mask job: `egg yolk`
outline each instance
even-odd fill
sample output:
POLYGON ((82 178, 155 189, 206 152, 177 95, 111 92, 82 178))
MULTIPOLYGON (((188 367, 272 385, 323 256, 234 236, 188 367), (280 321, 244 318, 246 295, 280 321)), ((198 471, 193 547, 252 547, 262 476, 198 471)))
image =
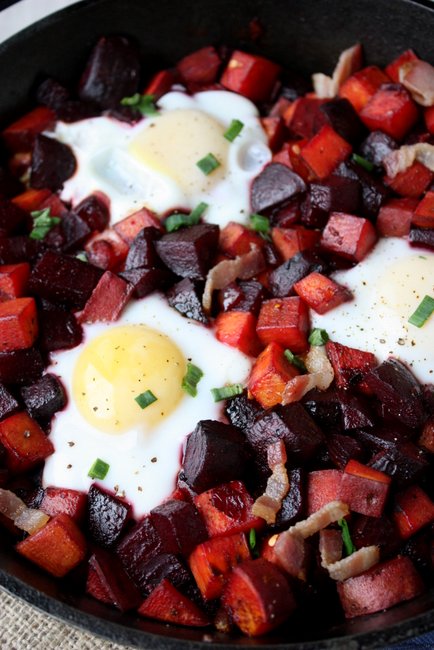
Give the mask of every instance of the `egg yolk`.
POLYGON ((113 328, 97 337, 84 348, 77 361, 74 371, 72 385, 73 398, 82 416, 92 425, 103 432, 112 434, 123 433, 133 426, 139 426, 146 433, 151 431, 152 427, 172 412, 183 396, 181 384, 186 371, 186 362, 179 348, 165 335, 144 325, 127 325, 113 328), (149 390, 156 396, 156 401, 144 408, 140 407, 135 398, 149 390))
POLYGON ((193 192, 206 192, 225 176, 229 147, 229 143, 223 136, 225 129, 218 121, 199 110, 191 109, 179 109, 164 114, 156 118, 132 142, 129 147, 129 152, 144 166, 171 178, 187 196, 193 192), (213 154, 221 165, 206 176, 196 164, 210 153, 213 154))

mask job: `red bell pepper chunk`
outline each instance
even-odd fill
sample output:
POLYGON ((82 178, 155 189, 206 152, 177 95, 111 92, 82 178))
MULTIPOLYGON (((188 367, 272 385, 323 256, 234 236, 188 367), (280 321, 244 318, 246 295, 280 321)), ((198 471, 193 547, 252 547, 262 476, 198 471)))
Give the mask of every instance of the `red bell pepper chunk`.
POLYGON ((249 356, 257 356, 262 347, 256 333, 256 317, 251 312, 233 311, 220 313, 216 319, 215 324, 215 332, 216 338, 220 341, 238 349, 249 356))
POLYGON ((412 198, 401 198, 399 199, 391 199, 381 207, 377 217, 376 226, 379 233, 385 237, 404 237, 409 234, 413 213, 418 204, 417 200, 412 198))
POLYGON ((383 180, 384 184, 392 188, 399 196, 414 198, 419 198, 431 183, 433 179, 434 175, 428 168, 418 161, 415 161, 410 167, 393 177, 385 176, 383 180))
POLYGON ((214 83, 217 78, 221 63, 220 57, 215 48, 211 46, 207 46, 186 56, 178 62, 176 68, 182 80, 188 84, 192 83, 206 85, 214 83))
POLYGON ((385 68, 385 72, 389 78, 393 80, 396 83, 400 83, 399 73, 402 66, 409 62, 418 60, 418 58, 412 49, 408 49, 395 59, 385 68))
POLYGON ((245 560, 250 559, 250 551, 244 533, 240 533, 229 536, 223 537, 215 537, 198 545, 189 557, 189 565, 202 596, 207 600, 215 599, 221 596, 229 574, 233 567, 245 560))
POLYGON ((307 507, 308 515, 312 514, 331 502, 337 500, 343 472, 336 469, 329 469, 327 470, 320 470, 309 472, 307 484, 307 507))
POLYGON ((52 517, 62 513, 66 514, 77 522, 82 521, 86 513, 87 495, 83 492, 66 488, 48 487, 44 490, 44 495, 40 505, 41 510, 52 517))
POLYGON ((0 304, 0 352, 5 352, 32 347, 38 335, 38 325, 36 305, 34 298, 28 297, 23 297, 5 301, 0 304))
POLYGON ((301 151, 300 156, 315 176, 320 179, 323 179, 330 175, 338 165, 346 159, 352 153, 352 146, 345 140, 329 125, 324 125, 318 133, 305 145, 301 151))
POLYGON ((312 272, 294 285, 295 292, 315 311, 320 314, 323 314, 338 306, 343 303, 352 299, 352 294, 347 288, 318 272, 312 272))
POLYGON ((350 510, 369 516, 378 517, 383 513, 391 482, 391 477, 382 472, 373 469, 354 460, 350 460, 347 464, 343 473, 338 492, 338 499, 348 504, 350 510))
POLYGON ((309 315, 307 305, 297 296, 292 297, 278 298, 268 300, 263 302, 259 314, 256 330, 259 337, 263 344, 274 342, 288 348, 296 354, 306 351, 308 347, 307 337, 309 329, 309 315))
POLYGON ((46 107, 41 106, 34 109, 11 124, 4 129, 2 135, 7 147, 14 152, 26 152, 31 150, 36 135, 47 129, 55 123, 56 117, 55 112, 46 107))
POLYGON ((95 235, 88 240, 85 246, 85 250, 88 256, 89 262, 96 266, 105 270, 112 270, 119 266, 126 258, 129 250, 129 246, 114 229, 109 228, 95 235))
POLYGON ((417 227, 426 228, 434 228, 434 191, 428 191, 423 198, 419 203, 416 208, 413 215, 412 221, 412 225, 417 227))
POLYGON ((364 124, 372 131, 379 130, 389 135, 393 138, 400 140, 409 132, 416 122, 419 116, 418 108, 405 88, 401 85, 389 84, 380 87, 360 112, 359 115, 364 124))
POLYGON ((296 99, 292 104, 288 106, 283 115, 284 122, 294 136, 298 136, 302 138, 310 139, 319 131, 321 127, 325 125, 327 120, 324 114, 319 108, 328 100, 324 99, 320 99, 316 97, 302 97, 296 99))
POLYGON ((339 96, 349 100, 357 112, 361 111, 382 84, 388 83, 390 80, 386 74, 376 66, 368 66, 357 72, 351 76, 343 83, 338 92, 339 96))
POLYGON ((157 100, 166 93, 170 91, 171 87, 176 83, 177 79, 173 72, 170 70, 163 70, 156 73, 151 79, 147 86, 143 92, 143 95, 151 95, 157 100))
POLYGON ((285 126, 282 118, 278 117, 273 117, 270 116, 261 118, 261 125, 267 136, 268 141, 268 145, 271 151, 274 152, 278 150, 282 146, 285 135, 285 126))
POLYGON ((40 209, 41 203, 51 195, 51 190, 47 189, 33 189, 31 188, 13 198, 12 197, 12 202, 19 207, 24 210, 30 213, 31 212, 40 209))
POLYGON ((14 264, 0 266, 0 302, 4 300, 8 300, 21 297, 25 293, 30 273, 30 264, 25 262, 14 264))
POLYGON ((338 387, 346 389, 358 384, 362 381, 365 374, 378 365, 377 360, 374 354, 346 346, 329 340, 326 344, 326 349, 327 355, 333 367, 335 377, 335 381, 338 387))
POLYGON ((270 342, 256 360, 252 368, 248 383, 248 394, 258 401, 263 408, 270 408, 282 402, 282 395, 288 381, 299 375, 299 370, 288 361, 284 355, 284 347, 275 342, 270 342))
POLYGON ((54 449, 52 444, 36 421, 31 418, 26 412, 19 412, 1 421, 0 424, 0 441, 7 450, 6 464, 11 471, 25 471, 34 467, 47 457, 53 453, 54 449))
POLYGON ((223 254, 234 258, 237 256, 247 253, 251 250, 252 245, 262 248, 264 247, 264 241, 257 233, 238 223, 234 222, 229 222, 220 232, 219 245, 219 249, 223 254))
POLYGON ((359 262, 364 258, 374 245, 377 239, 377 235, 374 227, 370 221, 364 218, 344 213, 332 212, 322 234, 320 242, 321 247, 328 252, 332 252, 339 256, 354 262, 359 262))
POLYGON ((114 224, 113 228, 118 235, 122 238, 124 242, 130 246, 137 235, 144 227, 154 227, 161 231, 163 230, 161 222, 155 214, 146 208, 142 208, 142 209, 128 216, 122 220, 114 224))
POLYGON ((396 495, 395 500, 393 515, 394 520, 400 535, 403 539, 407 539, 423 527, 434 521, 434 504, 427 494, 418 485, 413 485, 396 495))
POLYGON ((86 553, 86 541, 83 535, 73 520, 65 514, 60 514, 51 520, 41 529, 16 545, 16 550, 22 555, 56 577, 62 577, 83 561, 86 553))
POLYGON ((119 318, 120 314, 126 305, 134 289, 133 285, 127 282, 118 276, 107 270, 102 276, 94 289, 83 310, 79 318, 80 323, 107 322, 114 322, 119 318))
POLYGON ((235 50, 221 76, 220 82, 227 89, 238 93, 246 97, 254 102, 264 102, 269 98, 277 80, 281 70, 280 66, 269 60, 263 57, 243 52, 239 50, 235 50))
POLYGON ((137 610, 139 614, 145 617, 169 623, 194 627, 203 627, 208 625, 210 621, 204 612, 194 603, 171 584, 169 580, 163 579, 161 582, 144 601, 137 610))
POLYGON ((320 231, 305 228, 297 225, 289 228, 277 227, 272 228, 271 235, 273 243, 283 260, 288 260, 301 251, 313 248, 319 243, 321 236, 320 231))
POLYGON ((424 109, 424 118, 426 126, 428 130, 431 135, 434 135, 434 106, 432 106, 424 109))

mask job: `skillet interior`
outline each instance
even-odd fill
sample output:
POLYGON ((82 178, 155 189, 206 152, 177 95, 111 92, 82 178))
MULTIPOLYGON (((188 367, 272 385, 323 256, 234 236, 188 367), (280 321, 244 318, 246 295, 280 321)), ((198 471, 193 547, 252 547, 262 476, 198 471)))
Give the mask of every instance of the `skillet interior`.
MULTIPOLYGON (((76 79, 90 49, 100 34, 123 33, 133 37, 140 46, 145 74, 174 62, 185 54, 208 43, 221 43, 262 53, 305 74, 317 71, 331 72, 340 52, 356 42, 363 42, 367 62, 382 65, 407 48, 413 47, 422 58, 434 62, 434 4, 429 0, 417 3, 406 0, 331 0, 203 0, 199 3, 161 0, 157 3, 141 0, 88 0, 54 15, 27 29, 0 46, 0 63, 2 90, 0 97, 0 127, 32 104, 32 90, 39 77, 52 76, 66 83, 76 79), (254 17, 266 28, 263 36, 257 43, 250 40, 248 25, 254 17)), ((222 647, 258 646, 262 648, 284 647, 302 650, 318 648, 365 648, 378 647, 434 629, 434 591, 383 613, 330 627, 321 618, 320 612, 312 612, 308 620, 299 620, 266 639, 227 638, 214 633, 203 636, 203 632, 167 626, 123 616, 95 601, 79 594, 77 586, 66 581, 55 581, 11 552, 8 540, 2 535, 0 541, 0 583, 14 593, 54 615, 120 642, 155 648, 203 647, 212 641, 222 647)))

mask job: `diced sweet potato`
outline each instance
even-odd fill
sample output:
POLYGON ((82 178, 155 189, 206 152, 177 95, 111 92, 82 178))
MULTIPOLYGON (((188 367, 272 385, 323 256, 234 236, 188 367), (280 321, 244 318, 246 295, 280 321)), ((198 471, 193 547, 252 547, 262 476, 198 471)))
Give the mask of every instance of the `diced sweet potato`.
POLYGON ((288 361, 284 355, 284 348, 277 343, 271 341, 258 357, 252 369, 248 382, 248 388, 249 394, 259 402, 263 408, 270 408, 281 403, 284 389, 288 381, 299 375, 299 370, 288 361))
POLYGON ((320 470, 309 472, 308 476, 307 491, 307 514, 310 515, 317 511, 328 503, 338 499, 338 494, 342 478, 343 471, 333 469, 320 470))
POLYGON ((52 517, 54 517, 62 513, 66 514, 79 524, 84 518, 87 501, 87 495, 83 492, 65 488, 51 487, 47 487, 39 507, 44 512, 52 517))
POLYGON ((269 116, 261 118, 261 125, 267 136, 268 141, 268 145, 272 152, 277 151, 282 145, 285 135, 285 129, 284 122, 281 117, 277 116, 269 116))
POLYGON ((344 470, 338 492, 338 499, 348 504, 350 510, 373 517, 377 517, 381 516, 385 505, 389 490, 391 481, 391 477, 384 473, 373 469, 354 460, 350 460, 344 470))
POLYGON ((280 72, 280 66, 263 57, 236 50, 235 49, 221 76, 220 82, 227 89, 240 94, 255 102, 262 102, 268 99, 274 87, 276 81, 280 72))
POLYGON ((40 133, 54 124, 56 117, 55 112, 44 106, 39 106, 17 120, 4 129, 2 133, 3 138, 8 148, 14 152, 25 152, 31 150, 36 134, 40 133))
POLYGON ((321 238, 320 244, 323 249, 354 262, 359 262, 364 258, 374 245, 377 239, 376 231, 371 222, 364 218, 348 214, 336 212, 332 212, 330 216, 321 238))
POLYGON ((0 351, 4 352, 29 348, 34 344, 38 334, 38 323, 35 299, 28 297, 9 300, 0 304, 0 351))
POLYGON ((362 121, 371 131, 379 130, 389 135, 397 140, 401 140, 404 136, 414 125, 418 118, 419 114, 418 109, 405 88, 399 84, 388 84, 380 87, 361 110, 359 114, 362 121))
POLYGON ((320 108, 327 100, 314 97, 299 97, 287 107, 283 114, 283 118, 292 135, 308 139, 312 138, 326 122, 325 117, 320 108))
POLYGON ((169 580, 164 579, 150 594, 137 610, 139 614, 146 617, 169 623, 194 627, 203 627, 209 625, 209 618, 191 600, 174 587, 169 580))
POLYGON ((305 303, 297 296, 296 297, 278 298, 268 300, 263 302, 258 318, 256 330, 260 340, 266 345, 272 342, 277 343, 290 349, 293 353, 297 354, 305 351, 308 346, 307 338, 309 327, 309 318, 308 309, 305 303))
POLYGON ((188 84, 192 83, 205 85, 215 83, 221 64, 220 56, 214 47, 210 46, 206 46, 182 58, 177 64, 176 68, 182 80, 188 84))
POLYGON ((30 188, 24 192, 14 197, 12 201, 15 205, 29 213, 36 210, 39 210, 44 200, 51 196, 51 191, 48 189, 39 189, 39 190, 30 188))
POLYGON ((385 73, 396 83, 400 83, 399 73, 402 66, 409 62, 418 60, 418 58, 412 49, 408 49, 387 65, 385 69, 385 73))
POLYGON ((394 505, 393 518, 402 539, 407 539, 423 527, 434 521, 434 504, 424 490, 417 485, 413 485, 396 495, 394 505))
POLYGON ((415 161, 412 165, 392 178, 388 176, 384 176, 384 184, 390 187, 399 195, 405 197, 419 198, 431 183, 433 178, 433 173, 424 165, 418 161, 415 161))
POLYGON ((299 252, 309 249, 314 248, 319 241, 321 236, 319 231, 305 228, 302 226, 295 226, 290 228, 276 227, 272 228, 271 235, 273 243, 283 260, 289 260, 299 252))
POLYGON ((402 198, 400 199, 391 199, 381 207, 377 217, 376 226, 379 233, 385 237, 404 237, 408 235, 410 231, 410 227, 414 211, 418 204, 417 200, 413 198, 402 198))
POLYGON ((156 101, 163 95, 167 93, 171 89, 172 85, 176 83, 177 78, 172 70, 161 70, 154 75, 151 79, 143 92, 144 95, 153 95, 156 101))
POLYGON ((30 272, 30 265, 26 262, 16 264, 0 266, 0 303, 4 300, 9 300, 21 297, 25 293, 30 272))
POLYGON ((152 227, 162 230, 161 222, 155 214, 146 208, 142 208, 142 209, 129 215, 122 220, 114 224, 113 228, 122 239, 130 246, 135 238, 143 228, 152 227))
POLYGON ((381 85, 389 82, 389 78, 376 66, 368 66, 357 72, 347 79, 341 86, 339 90, 339 96, 349 100, 357 112, 360 112, 381 85))
POLYGON ((83 561, 86 551, 86 540, 74 521, 67 514, 59 514, 51 520, 41 529, 16 545, 16 549, 19 553, 56 577, 62 577, 83 561))
POLYGON ((329 176, 339 164, 345 160, 351 154, 352 148, 350 144, 334 131, 331 126, 325 125, 321 129, 302 149, 300 155, 302 159, 317 178, 323 179, 329 176))
POLYGON ((343 388, 348 388, 360 383, 368 372, 378 364, 374 354, 346 346, 329 340, 326 344, 326 351, 333 368, 335 375, 335 380, 338 387, 343 388))
POLYGON ((254 245, 262 249, 264 245, 264 240, 255 232, 240 224, 235 222, 230 222, 220 231, 219 246, 220 251, 226 255, 233 257, 247 253, 251 250, 251 246, 254 245))
POLYGON ((238 349, 248 355, 253 356, 257 356, 262 347, 256 332, 257 320, 253 313, 245 311, 232 311, 228 312, 223 312, 219 314, 215 322, 215 332, 216 338, 220 341, 238 349))
POLYGON ((25 412, 19 412, 5 419, 0 422, 0 441, 7 450, 7 463, 9 468, 13 471, 25 471, 32 468, 53 453, 54 449, 52 444, 38 424, 25 412))
POLYGON ((419 203, 416 208, 413 215, 412 220, 412 225, 417 227, 424 228, 434 228, 434 191, 428 191, 419 203))
POLYGON ((295 292, 315 311, 320 314, 323 314, 338 306, 343 303, 352 299, 352 294, 347 288, 318 272, 312 272, 294 285, 295 292))
POLYGON ((119 317, 122 311, 126 305, 134 289, 132 285, 110 271, 105 271, 85 305, 83 310, 79 318, 79 323, 108 322, 115 322, 119 317))

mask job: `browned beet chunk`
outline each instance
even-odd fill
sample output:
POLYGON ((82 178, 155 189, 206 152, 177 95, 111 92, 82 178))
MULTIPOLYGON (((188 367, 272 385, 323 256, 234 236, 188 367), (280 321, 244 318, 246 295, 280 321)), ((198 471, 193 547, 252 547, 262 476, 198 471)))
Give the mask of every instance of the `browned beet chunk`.
POLYGON ((385 156, 398 148, 397 142, 390 136, 380 131, 372 131, 362 144, 361 151, 362 156, 376 166, 380 167, 385 156))
POLYGON ((260 213, 276 206, 289 199, 299 193, 305 191, 306 186, 302 178, 290 170, 286 166, 279 163, 271 163, 265 167, 263 171, 254 179, 251 188, 251 201, 252 211, 256 213, 260 213))
POLYGON ((261 406, 253 400, 247 398, 246 394, 242 394, 234 397, 227 401, 226 404, 225 413, 232 425, 244 429, 251 427, 258 416, 264 412, 261 406))
POLYGON ((343 212, 353 214, 358 212, 361 196, 361 187, 359 181, 349 178, 332 176, 325 180, 313 182, 310 185, 308 194, 302 206, 302 222, 309 227, 323 227, 325 224, 331 211, 343 212))
POLYGON ((330 458, 336 467, 343 470, 350 459, 354 459, 363 462, 364 458, 364 450, 362 445, 355 438, 337 433, 330 435, 327 439, 327 446, 330 458))
POLYGON ((358 179, 362 188, 362 211, 365 216, 372 219, 376 217, 381 206, 390 194, 390 190, 378 179, 360 165, 354 162, 350 161, 339 167, 339 176, 343 170, 343 175, 358 179))
POLYGON ((354 520, 351 526, 351 537, 354 544, 358 549, 366 546, 375 545, 379 546, 383 557, 397 551, 400 541, 396 528, 390 519, 384 515, 380 517, 373 517, 362 515, 357 515, 354 520))
POLYGON ((150 517, 146 517, 132 528, 118 543, 116 548, 116 552, 122 563, 131 577, 136 580, 141 574, 140 567, 152 558, 167 551, 154 526, 150 517))
POLYGON ((167 579, 177 588, 187 593, 193 589, 192 578, 185 566, 181 562, 174 554, 166 553, 157 556, 145 562, 136 568, 136 572, 133 578, 136 584, 144 596, 148 595, 163 579, 167 579))
POLYGON ((178 276, 185 277, 195 280, 204 280, 215 256, 217 250, 219 237, 219 227, 211 224, 200 224, 163 235, 161 239, 155 242, 155 247, 160 258, 169 269, 178 276))
POLYGON ((300 467, 292 470, 288 471, 289 485, 290 483, 289 491, 282 501, 282 506, 277 514, 275 528, 279 529, 286 528, 302 516, 305 510, 305 477, 304 472, 300 467))
POLYGON ((232 309, 239 311, 247 311, 257 315, 260 309, 262 302, 265 297, 265 290, 262 284, 254 280, 240 282, 239 285, 241 291, 240 300, 239 299, 232 309))
POLYGON ((16 178, 11 173, 6 167, 0 165, 0 198, 2 199, 11 198, 15 196, 24 190, 24 189, 20 181, 16 178))
POLYGON ((87 591, 92 592, 91 585, 91 581, 93 574, 99 583, 105 590, 112 604, 122 611, 127 611, 137 607, 141 601, 141 597, 139 591, 125 572, 118 558, 112 554, 102 549, 96 549, 89 561, 89 567, 91 570, 88 575, 87 591))
POLYGON ((345 98, 336 98, 321 105, 320 110, 325 116, 327 121, 338 134, 347 141, 353 144, 359 142, 363 136, 366 130, 357 113, 350 102, 345 98))
POLYGON ((434 229, 430 228, 413 228, 410 230, 409 239, 411 245, 426 247, 430 249, 434 249, 434 229))
POLYGON ((40 241, 32 239, 26 236, 4 237, 0 237, 0 264, 12 264, 24 261, 30 261, 32 262, 42 255, 46 250, 46 245, 40 241))
POLYGON ((39 85, 37 92, 37 96, 38 102, 54 110, 58 119, 67 122, 72 122, 96 116, 98 112, 95 106, 88 103, 72 99, 69 90, 52 78, 48 78, 39 85))
POLYGON ((43 419, 48 419, 65 406, 66 400, 65 393, 62 385, 57 377, 51 374, 47 374, 32 385, 21 388, 21 396, 28 411, 32 418, 43 419))
POLYGON ((326 273, 328 269, 327 263, 318 255, 315 252, 306 250, 298 253, 275 269, 269 274, 269 288, 273 296, 278 297, 286 297, 293 293, 294 284, 314 271, 320 273, 326 273))
POLYGON ((95 195, 91 195, 86 198, 75 208, 75 212, 84 220, 92 231, 103 231, 108 226, 110 217, 109 210, 105 202, 95 195))
POLYGON ((426 418, 423 403, 423 396, 420 384, 406 366, 396 359, 390 358, 371 371, 364 377, 366 382, 376 396, 383 404, 390 416, 408 427, 415 428, 421 425, 426 418))
POLYGON ((418 447, 412 443, 406 441, 377 453, 369 462, 370 466, 391 476, 394 480, 394 485, 399 488, 403 487, 418 480, 424 472, 428 472, 429 464, 426 458, 418 447))
POLYGON ((25 224, 29 219, 28 214, 23 210, 7 199, 0 199, 0 235, 9 235, 17 232, 23 224, 25 224))
POLYGON ((125 264, 125 270, 128 270, 136 268, 151 268, 159 266, 159 259, 155 250, 154 243, 160 235, 159 231, 153 227, 148 227, 141 230, 134 239, 130 247, 125 264))
POLYGON ((174 500, 169 500, 153 509, 150 514, 152 522, 159 536, 163 541, 164 546, 172 553, 188 556, 195 547, 207 539, 207 533, 203 522, 199 513, 193 505, 184 501, 174 500))
POLYGON ((157 268, 151 268, 145 269, 139 268, 137 269, 132 269, 121 272, 119 276, 134 286, 134 296, 137 298, 142 298, 156 290, 162 290, 169 284, 173 277, 171 273, 167 269, 157 268))
POLYGON ((0 353, 0 382, 6 384, 29 384, 37 380, 42 374, 44 367, 44 363, 40 353, 35 347, 26 349, 0 353))
POLYGON ((30 276, 29 283, 29 290, 37 295, 50 301, 63 303, 73 308, 83 308, 103 273, 101 270, 76 258, 71 257, 52 251, 47 251, 35 266, 30 276))
POLYGON ((91 54, 79 84, 79 96, 82 100, 92 102, 103 108, 116 107, 124 97, 131 96, 137 91, 140 72, 140 65, 137 51, 126 38, 118 36, 100 37, 91 54))
POLYGON ((241 431, 234 426, 211 420, 202 420, 197 425, 194 431, 188 436, 183 461, 182 472, 183 478, 190 487, 198 493, 220 484, 242 478, 246 467, 246 460, 245 439, 241 431))
POLYGON ((49 138, 43 135, 37 135, 35 141, 32 156, 30 184, 34 188, 48 188, 55 191, 62 187, 64 182, 73 175, 76 169, 76 162, 75 157, 70 147, 52 138, 49 138))
POLYGON ((82 339, 82 329, 80 325, 72 314, 62 310, 53 309, 49 310, 41 310, 39 313, 40 339, 40 344, 43 349, 50 352, 62 349, 69 349, 74 347, 80 343, 82 339))
POLYGON ((208 319, 203 310, 197 287, 193 281, 188 278, 184 278, 184 279, 172 286, 170 290, 167 293, 167 298, 169 305, 175 309, 184 316, 190 319, 195 320, 204 324, 208 324, 208 319))
POLYGON ((130 517, 131 506, 124 501, 106 492, 98 486, 94 484, 90 487, 88 494, 88 526, 90 535, 93 540, 105 548, 109 548, 113 546, 120 537, 130 517))
POLYGON ((71 211, 64 214, 61 223, 61 227, 64 240, 62 247, 63 251, 67 252, 76 249, 82 245, 86 239, 91 233, 91 229, 84 219, 74 212, 71 211))
POLYGON ((335 432, 343 430, 341 419, 341 412, 339 400, 337 396, 337 391, 333 388, 323 391, 318 389, 314 389, 308 392, 303 399, 303 404, 310 415, 318 425, 322 429, 327 432, 335 432))
POLYGON ((0 384, 0 420, 1 420, 11 415, 19 409, 19 404, 13 395, 9 391, 6 387, 0 384))

